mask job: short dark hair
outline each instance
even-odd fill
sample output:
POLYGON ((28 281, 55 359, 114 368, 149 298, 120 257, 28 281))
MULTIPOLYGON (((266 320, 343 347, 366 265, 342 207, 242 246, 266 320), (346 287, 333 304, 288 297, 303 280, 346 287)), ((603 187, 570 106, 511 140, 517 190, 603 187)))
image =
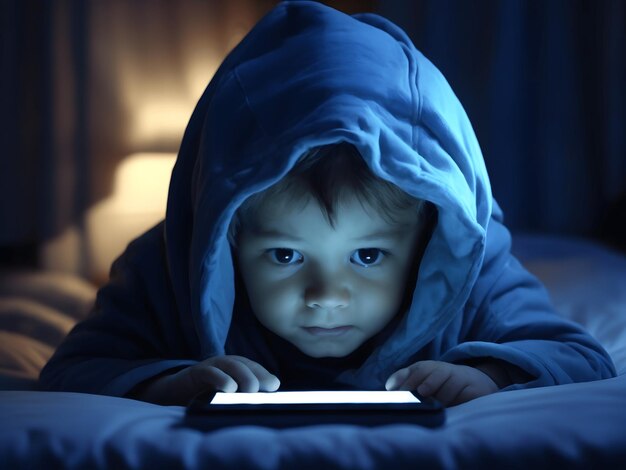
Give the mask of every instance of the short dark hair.
POLYGON ((228 232, 228 239, 233 246, 237 246, 237 241, 241 228, 251 221, 257 208, 271 197, 287 193, 294 202, 305 205, 311 196, 315 198, 330 225, 334 228, 334 217, 338 203, 345 195, 354 195, 362 205, 367 204, 376 210, 387 222, 394 223, 394 214, 407 209, 415 208, 417 217, 423 217, 430 212, 427 207, 431 204, 411 196, 392 183, 380 178, 371 171, 354 145, 343 142, 313 148, 306 152, 286 176, 273 186, 246 199, 233 216, 228 232))

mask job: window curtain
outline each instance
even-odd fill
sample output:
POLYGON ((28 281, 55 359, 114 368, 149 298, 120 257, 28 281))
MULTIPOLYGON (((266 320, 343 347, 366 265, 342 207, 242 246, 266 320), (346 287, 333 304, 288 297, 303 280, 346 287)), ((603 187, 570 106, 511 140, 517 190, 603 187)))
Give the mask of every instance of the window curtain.
POLYGON ((0 3, 0 16, 2 24, 2 45, 0 87, 0 117, 1 121, 0 146, 0 246, 32 244, 53 233, 66 223, 80 207, 81 193, 84 189, 75 176, 83 169, 77 156, 84 142, 81 129, 74 127, 82 123, 78 100, 84 85, 84 41, 72 41, 84 35, 82 29, 84 10, 80 2, 41 2, 34 0, 8 0, 0 3), (63 110, 55 106, 57 99, 64 99, 63 110))

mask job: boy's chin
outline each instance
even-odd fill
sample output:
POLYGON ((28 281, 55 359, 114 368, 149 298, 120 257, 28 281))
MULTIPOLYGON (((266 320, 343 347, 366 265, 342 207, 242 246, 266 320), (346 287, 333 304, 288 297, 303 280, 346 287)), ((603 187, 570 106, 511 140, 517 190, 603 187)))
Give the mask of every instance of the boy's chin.
POLYGON ((311 347, 307 345, 302 346, 296 344, 295 346, 304 354, 310 357, 318 359, 331 358, 340 358, 345 357, 349 355, 355 351, 358 347, 353 348, 347 347, 340 348, 318 347, 311 347))
POLYGON ((330 358, 340 358, 348 356, 352 351, 350 351, 343 353, 337 353, 331 354, 333 353, 317 352, 311 353, 303 351, 301 351, 305 354, 311 357, 319 359, 330 358))

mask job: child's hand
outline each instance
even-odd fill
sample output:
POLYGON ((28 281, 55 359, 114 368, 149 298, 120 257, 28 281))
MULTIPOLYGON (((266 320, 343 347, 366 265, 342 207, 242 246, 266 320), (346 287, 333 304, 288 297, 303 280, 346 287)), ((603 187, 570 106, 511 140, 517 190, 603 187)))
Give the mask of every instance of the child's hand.
POLYGON ((161 376, 141 385, 131 396, 138 399, 164 405, 186 405, 195 395, 206 390, 230 392, 243 392, 276 391, 280 385, 279 379, 270 373, 262 366, 256 362, 242 356, 226 355, 210 358, 172 374, 161 376))
POLYGON ((279 379, 270 373, 261 365, 243 356, 226 355, 209 358, 195 365, 182 370, 175 374, 180 376, 181 385, 191 388, 197 392, 207 390, 229 392, 247 392, 252 393, 262 391, 276 391, 280 385, 279 379))
POLYGON ((426 360, 417 362, 406 368, 400 369, 390 376, 385 384, 386 390, 415 390, 423 396, 431 396, 447 406, 460 404, 481 396, 496 392, 499 386, 485 373, 473 367, 448 363, 439 361, 426 360))

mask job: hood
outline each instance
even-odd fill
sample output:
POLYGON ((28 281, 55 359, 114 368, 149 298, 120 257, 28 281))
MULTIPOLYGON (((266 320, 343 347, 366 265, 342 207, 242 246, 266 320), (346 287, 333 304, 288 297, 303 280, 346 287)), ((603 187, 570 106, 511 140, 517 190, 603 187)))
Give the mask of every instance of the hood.
POLYGON ((223 354, 232 316, 235 295, 234 268, 226 230, 235 211, 247 197, 276 183, 292 168, 299 157, 311 147, 344 141, 355 145, 374 174, 395 184, 412 196, 432 202, 438 210, 438 221, 423 257, 410 309, 384 344, 378 347, 358 370, 346 372, 344 380, 358 386, 377 377, 381 381, 437 335, 456 315, 460 315, 480 270, 484 254, 486 229, 492 213, 492 198, 482 155, 467 115, 443 76, 413 45, 404 32, 384 18, 369 13, 350 16, 314 1, 284 1, 266 15, 226 58, 199 101, 186 130, 171 181, 165 225, 168 264, 177 302, 188 331, 197 336, 203 357, 223 354))

